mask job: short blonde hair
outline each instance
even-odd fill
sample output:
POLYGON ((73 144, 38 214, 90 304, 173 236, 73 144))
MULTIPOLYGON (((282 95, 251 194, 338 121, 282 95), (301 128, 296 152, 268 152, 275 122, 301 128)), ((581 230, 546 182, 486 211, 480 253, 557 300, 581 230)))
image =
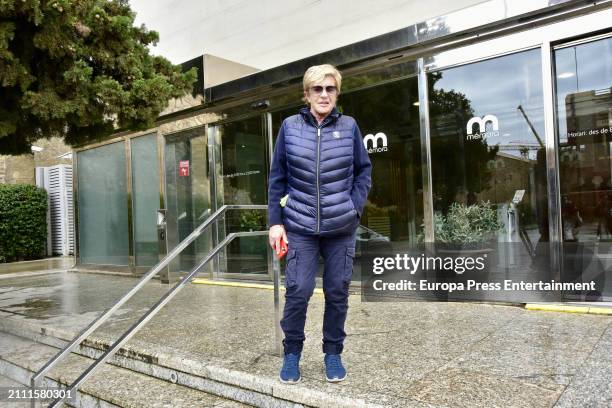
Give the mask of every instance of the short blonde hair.
POLYGON ((303 90, 308 91, 312 84, 323 80, 327 76, 332 76, 335 80, 338 91, 338 95, 340 94, 341 88, 342 77, 340 73, 333 65, 329 64, 324 64, 322 65, 312 66, 307 69, 303 77, 303 90))

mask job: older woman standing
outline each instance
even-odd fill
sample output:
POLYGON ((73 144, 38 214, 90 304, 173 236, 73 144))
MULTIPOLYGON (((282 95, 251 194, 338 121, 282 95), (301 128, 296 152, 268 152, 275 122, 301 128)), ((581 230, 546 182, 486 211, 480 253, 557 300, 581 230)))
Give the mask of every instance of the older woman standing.
POLYGON ((284 310, 281 326, 284 332, 284 360, 279 379, 285 383, 297 383, 300 379, 299 362, 305 338, 304 328, 308 303, 315 287, 319 252, 324 260, 323 289, 325 296, 325 306, 323 328, 323 347, 326 378, 330 381, 343 381, 347 374, 340 357, 343 350, 343 342, 346 336, 344 328, 348 307, 348 292, 355 252, 356 231, 371 184, 371 164, 356 122, 352 117, 341 114, 336 108, 342 77, 334 66, 327 64, 308 68, 303 78, 304 101, 308 104, 299 113, 284 120, 277 139, 269 178, 268 205, 269 225, 269 244, 280 254, 280 240, 285 239, 289 248, 286 258, 285 283, 286 289, 284 310))

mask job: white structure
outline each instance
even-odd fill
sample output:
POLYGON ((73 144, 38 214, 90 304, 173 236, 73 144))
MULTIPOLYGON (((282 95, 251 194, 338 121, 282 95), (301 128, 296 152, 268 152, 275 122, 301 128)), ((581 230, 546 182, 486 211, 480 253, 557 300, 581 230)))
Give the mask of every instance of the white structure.
POLYGON ((143 0, 131 0, 130 5, 137 14, 136 22, 160 33, 160 42, 152 50, 153 54, 162 55, 176 64, 189 60, 205 53, 211 54, 262 70, 271 68, 406 27, 413 24, 484 2, 480 0, 383 0, 377 1, 271 0, 249 1, 239 0, 217 1, 175 0, 158 0, 154 2, 143 0))
POLYGON ((72 166, 63 164, 54 166, 36 168, 36 185, 43 188, 48 192, 48 214, 47 218, 48 228, 47 253, 53 255, 61 255, 65 256, 74 254, 74 221, 72 171, 72 166))

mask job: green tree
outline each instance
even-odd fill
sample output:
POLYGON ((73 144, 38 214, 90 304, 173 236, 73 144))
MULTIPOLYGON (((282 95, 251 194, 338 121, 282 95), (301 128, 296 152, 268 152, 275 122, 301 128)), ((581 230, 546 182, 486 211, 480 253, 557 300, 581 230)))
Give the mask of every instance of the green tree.
POLYGON ((171 98, 180 97, 191 91, 196 74, 194 69, 186 73, 162 57, 150 55, 147 47, 158 40, 158 34, 144 26, 134 27, 134 14, 126 0, 0 0, 0 153, 17 154, 29 152, 31 144, 40 137, 63 136, 68 144, 75 145, 97 140, 119 128, 128 129, 142 129, 150 127, 171 98))

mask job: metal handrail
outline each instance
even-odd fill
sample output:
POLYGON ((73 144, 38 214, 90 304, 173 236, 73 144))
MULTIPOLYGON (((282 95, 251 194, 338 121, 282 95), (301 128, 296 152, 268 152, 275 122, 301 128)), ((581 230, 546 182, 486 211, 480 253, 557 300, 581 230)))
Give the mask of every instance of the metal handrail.
MULTIPOLYGON (((64 396, 54 401, 48 408, 52 408, 59 407, 66 400, 68 395, 76 395, 76 391, 85 380, 90 376, 110 358, 144 325, 188 283, 193 279, 199 270, 236 237, 267 235, 269 231, 256 231, 254 232, 245 232, 231 233, 206 256, 179 282, 171 289, 153 306, 115 342, 93 363, 68 387, 64 396)), ((278 279, 275 279, 275 301, 278 294, 278 279)), ((275 277, 279 275, 275 272, 275 277)), ((277 334, 276 339, 280 337, 277 334)))
MULTIPOLYGON (((74 339, 34 374, 31 380, 31 385, 34 389, 39 382, 49 370, 55 366, 60 360, 70 354, 70 352, 102 324, 116 311, 152 278, 165 267, 189 245, 199 237, 204 231, 209 226, 224 214, 227 210, 236 209, 267 209, 266 205, 224 205, 214 213, 201 224, 148 272, 144 275, 134 287, 112 306, 80 332, 78 336, 74 339)), ((196 273, 199 268, 215 255, 232 239, 240 234, 263 235, 266 231, 261 231, 254 233, 233 233, 229 235, 214 249, 213 254, 206 257, 188 276, 190 277, 196 273)), ((186 282, 191 278, 186 278, 178 284, 186 282)), ((177 287, 175 286, 170 293, 177 287)), ((160 307, 166 303, 164 302, 160 307)))

